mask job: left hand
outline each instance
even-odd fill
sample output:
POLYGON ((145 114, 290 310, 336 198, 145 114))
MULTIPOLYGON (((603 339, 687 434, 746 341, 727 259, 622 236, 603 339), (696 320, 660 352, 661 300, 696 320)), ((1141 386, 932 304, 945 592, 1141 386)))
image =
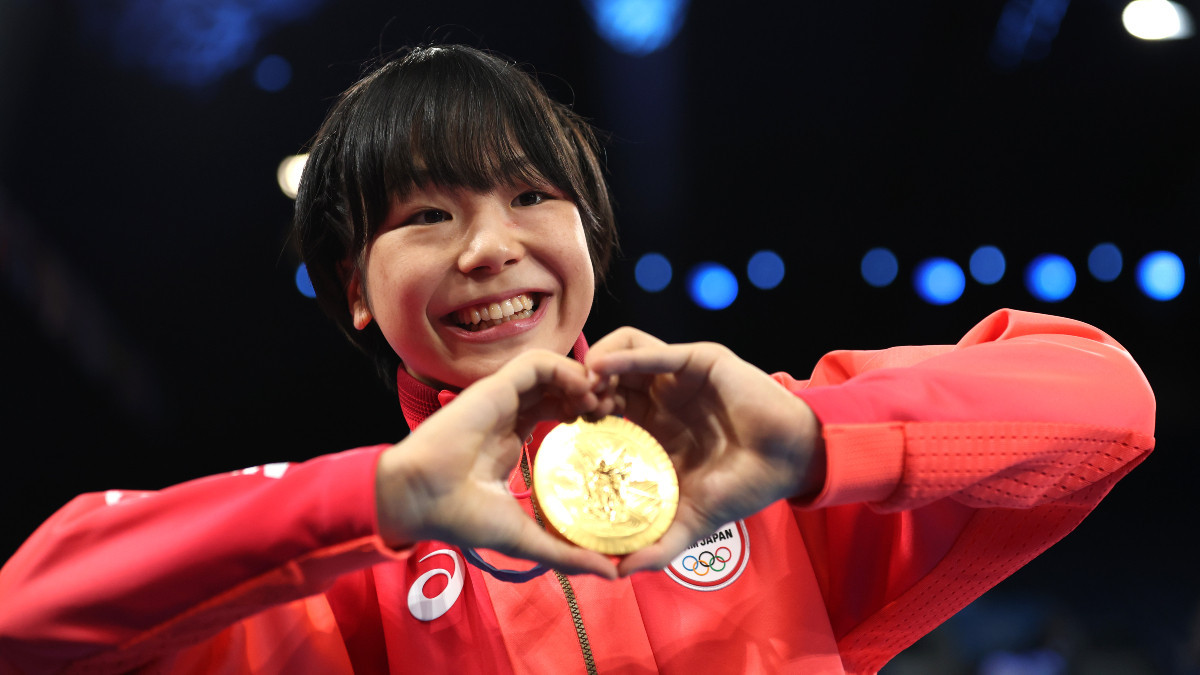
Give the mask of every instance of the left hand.
POLYGON ((598 342, 588 352, 585 365, 610 381, 599 389, 614 398, 618 413, 646 428, 665 447, 677 469, 680 491, 679 507, 672 525, 658 542, 628 556, 618 566, 623 577, 640 570, 662 569, 691 544, 728 522, 747 517, 779 499, 817 493, 824 481, 824 452, 819 422, 808 406, 761 370, 736 356, 729 348, 713 343, 669 345, 637 329, 621 328, 598 342))
POLYGON ((618 572, 609 558, 573 545, 543 530, 523 510, 505 485, 509 474, 520 458, 524 440, 540 420, 572 421, 579 415, 605 415, 613 410, 613 402, 593 393, 598 377, 576 361, 545 350, 529 350, 507 362, 501 369, 464 389, 455 400, 440 409, 398 444, 380 453, 376 474, 377 523, 380 536, 389 547, 402 548, 422 540, 436 540, 464 547, 493 549, 507 555, 538 562, 567 573, 589 573, 612 579, 618 572))

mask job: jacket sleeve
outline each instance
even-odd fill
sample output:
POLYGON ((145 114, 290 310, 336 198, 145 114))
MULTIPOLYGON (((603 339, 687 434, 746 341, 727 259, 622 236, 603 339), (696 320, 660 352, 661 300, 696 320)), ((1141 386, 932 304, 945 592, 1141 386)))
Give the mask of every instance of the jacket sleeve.
POLYGON ((1150 386, 1126 350, 1103 332, 1077 321, 1004 309, 986 318, 954 346, 904 347, 872 352, 835 352, 820 360, 809 382, 777 374, 776 378, 808 403, 821 421, 828 459, 825 488, 812 503, 794 505, 795 516, 805 538, 848 672, 871 672, 1071 531, 1125 474, 1145 458, 1153 446, 1155 404, 1150 386))
POLYGON ((266 608, 323 591, 341 574, 388 559, 391 555, 376 534, 373 471, 382 446, 321 457, 301 464, 275 464, 192 481, 157 492, 112 491, 82 495, 63 507, 33 534, 0 571, 0 672, 58 672, 70 664, 103 663, 101 670, 124 672, 159 655, 205 639, 239 620, 266 608))

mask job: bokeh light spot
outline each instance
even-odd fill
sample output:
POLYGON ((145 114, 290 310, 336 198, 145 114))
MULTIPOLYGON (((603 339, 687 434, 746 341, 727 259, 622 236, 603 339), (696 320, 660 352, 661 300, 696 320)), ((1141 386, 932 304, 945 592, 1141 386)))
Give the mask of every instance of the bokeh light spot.
POLYGON ((914 287, 920 297, 930 304, 943 305, 952 303, 959 299, 965 289, 965 274, 958 264, 948 258, 936 257, 922 261, 915 270, 913 279, 914 287))
POLYGON ((1088 257, 1088 268, 1093 277, 1100 281, 1111 282, 1119 276, 1123 267, 1123 257, 1118 247, 1111 243, 1101 243, 1093 248, 1088 257))
POLYGON ((1065 257, 1055 254, 1044 254, 1035 258, 1026 268, 1025 281, 1028 291, 1037 299, 1047 302, 1059 302, 1070 296, 1076 285, 1076 273, 1073 265, 1065 257))
POLYGON ((1006 263, 1005 256, 996 246, 981 246, 973 252, 969 261, 969 269, 972 277, 981 284, 990 285, 999 282, 1004 276, 1006 269, 1006 263))
POLYGON ((1190 37, 1194 32, 1190 14, 1184 6, 1168 0, 1133 0, 1122 11, 1122 22, 1129 35, 1145 40, 1170 40, 1190 37))
POLYGON ((670 43, 682 26, 689 0, 586 0, 586 5, 591 15, 597 31, 611 46, 621 52, 635 56, 642 56, 655 52, 670 43))
POLYGON ((688 281, 689 294, 694 302, 700 307, 711 310, 718 310, 726 308, 736 299, 738 292, 738 283, 736 278, 730 270, 724 266, 714 262, 706 262, 698 265, 691 271, 688 281))
POLYGON ((870 250, 863 256, 860 265, 860 271, 863 278, 868 284, 874 287, 884 287, 891 284, 898 275, 898 262, 896 257, 888 248, 878 247, 870 250))
POLYGON ((635 267, 635 278, 639 286, 644 290, 650 292, 659 292, 668 286, 672 278, 673 271, 669 260, 663 255, 656 253, 647 253, 638 260, 635 267))
POLYGON ((290 83, 292 76, 292 68, 290 63, 283 57, 276 55, 268 55, 259 61, 255 69, 254 78, 258 87, 268 92, 277 92, 282 90, 290 83))
POLYGON ((785 264, 781 257, 773 251, 764 250, 756 253, 750 258, 747 267, 747 275, 751 283, 759 289, 768 290, 777 287, 782 281, 785 275, 785 264))
POLYGON ((1167 251, 1157 251, 1148 254, 1142 258, 1138 265, 1137 272, 1138 284, 1144 294, 1153 299, 1163 301, 1174 299, 1180 294, 1184 285, 1185 277, 1185 271, 1182 261, 1177 254, 1167 251))
POLYGON ((315 298, 316 294, 305 264, 301 263, 298 267, 295 276, 295 283, 300 293, 306 297, 311 298, 315 298))
POLYGON ((298 190, 304 167, 308 158, 307 154, 287 156, 277 167, 277 183, 284 194, 293 199, 297 198, 298 190))

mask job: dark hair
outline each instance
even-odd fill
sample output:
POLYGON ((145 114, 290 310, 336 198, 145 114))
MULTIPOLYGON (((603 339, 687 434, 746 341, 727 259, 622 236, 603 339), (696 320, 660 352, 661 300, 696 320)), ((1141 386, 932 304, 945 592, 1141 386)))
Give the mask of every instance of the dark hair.
POLYGON ((392 387, 399 361, 375 323, 360 331, 353 328, 346 290, 351 275, 389 211, 393 196, 403 197, 425 184, 482 191, 512 182, 547 183, 565 192, 579 208, 599 288, 616 243, 612 203, 602 171, 596 137, 589 124, 564 105, 551 99, 533 77, 510 62, 466 46, 417 47, 375 69, 346 91, 330 111, 313 142, 296 200, 293 231, 321 307, 355 345, 372 358, 385 381, 392 387))

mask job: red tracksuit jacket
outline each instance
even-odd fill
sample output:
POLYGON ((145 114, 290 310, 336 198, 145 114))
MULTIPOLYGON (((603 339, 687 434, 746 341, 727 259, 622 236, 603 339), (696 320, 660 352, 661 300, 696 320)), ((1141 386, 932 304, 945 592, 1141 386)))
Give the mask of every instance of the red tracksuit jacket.
MULTIPOLYGON (((617 581, 546 574, 524 584, 502 582, 466 562, 460 550, 438 542, 422 542, 404 551, 387 550, 375 532, 374 468, 382 446, 200 479, 157 492, 112 491, 79 496, 45 522, 0 571, 0 673, 89 672, 302 673, 582 673, 590 663, 601 673, 869 673, 1070 531, 1153 446, 1154 396, 1136 364, 1110 336, 1073 320, 1002 310, 979 324, 957 344, 828 354, 805 382, 777 374, 778 382, 806 400, 823 424, 829 468, 823 492, 811 503, 779 502, 700 541, 664 570, 617 581)), ((438 408, 438 393, 402 375, 399 396, 411 424, 438 408)), ((522 565, 483 553, 500 568, 522 565)), ((520 471, 513 471, 512 487, 524 487, 520 471)))

